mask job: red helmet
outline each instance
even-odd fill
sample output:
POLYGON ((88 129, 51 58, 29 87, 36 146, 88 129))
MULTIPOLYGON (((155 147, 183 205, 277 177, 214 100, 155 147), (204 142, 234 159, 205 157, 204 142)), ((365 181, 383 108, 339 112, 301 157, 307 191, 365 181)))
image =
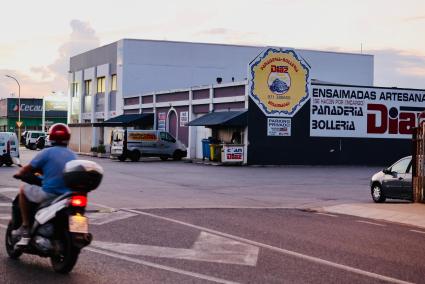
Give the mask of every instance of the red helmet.
POLYGON ((70 128, 66 125, 62 123, 56 123, 51 126, 49 130, 49 140, 55 143, 67 144, 71 136, 71 132, 70 128))

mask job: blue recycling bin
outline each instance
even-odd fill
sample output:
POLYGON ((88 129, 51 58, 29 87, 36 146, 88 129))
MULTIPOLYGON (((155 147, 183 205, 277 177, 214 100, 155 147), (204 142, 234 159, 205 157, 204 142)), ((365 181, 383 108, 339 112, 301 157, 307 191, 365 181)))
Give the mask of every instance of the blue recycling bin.
POLYGON ((206 158, 210 159, 210 140, 208 139, 202 139, 202 147, 203 161, 206 158))

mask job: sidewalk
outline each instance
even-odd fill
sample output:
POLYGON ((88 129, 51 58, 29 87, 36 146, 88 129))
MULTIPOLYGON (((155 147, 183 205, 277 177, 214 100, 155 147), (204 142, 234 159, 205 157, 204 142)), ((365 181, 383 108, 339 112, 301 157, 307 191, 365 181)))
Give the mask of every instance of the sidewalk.
POLYGON ((392 222, 419 227, 425 229, 425 204, 421 203, 395 203, 388 202, 386 203, 366 203, 344 204, 325 207, 320 208, 319 211, 329 213, 333 213, 349 215, 378 220, 382 220, 392 222))

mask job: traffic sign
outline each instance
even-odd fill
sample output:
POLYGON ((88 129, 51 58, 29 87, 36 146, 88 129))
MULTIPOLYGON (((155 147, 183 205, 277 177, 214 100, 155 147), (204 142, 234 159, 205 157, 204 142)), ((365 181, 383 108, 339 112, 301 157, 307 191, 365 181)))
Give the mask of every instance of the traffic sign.
POLYGON ((24 121, 17 121, 16 123, 17 127, 21 128, 20 127, 22 126, 23 122, 24 121))

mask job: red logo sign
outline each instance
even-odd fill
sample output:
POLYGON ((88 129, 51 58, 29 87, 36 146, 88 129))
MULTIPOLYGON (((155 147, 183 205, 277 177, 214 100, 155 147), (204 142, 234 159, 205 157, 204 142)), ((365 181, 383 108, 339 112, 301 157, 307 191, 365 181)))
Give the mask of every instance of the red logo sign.
POLYGON ((401 111, 396 107, 391 107, 389 110, 385 105, 379 104, 368 104, 367 108, 368 112, 367 117, 367 133, 380 134, 388 133, 391 134, 412 134, 413 132, 412 128, 413 128, 417 125, 417 121, 420 114, 421 113, 409 111, 401 111))

